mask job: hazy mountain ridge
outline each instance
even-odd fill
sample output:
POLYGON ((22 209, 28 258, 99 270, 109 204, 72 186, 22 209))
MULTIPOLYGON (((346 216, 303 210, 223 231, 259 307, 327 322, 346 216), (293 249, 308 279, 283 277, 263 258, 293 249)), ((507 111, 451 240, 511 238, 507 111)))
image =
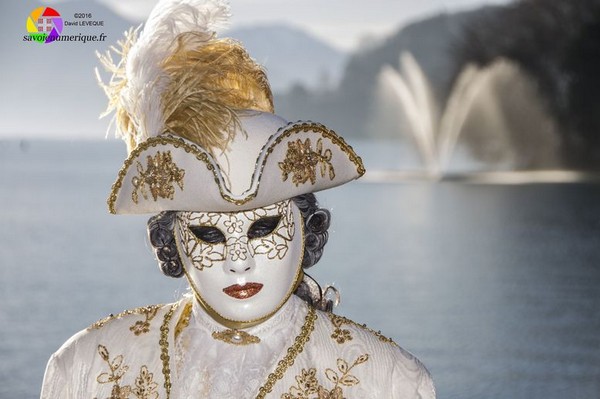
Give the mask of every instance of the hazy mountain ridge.
POLYGON ((465 26, 496 7, 486 7, 478 10, 451 14, 443 13, 410 24, 402 28, 379 44, 365 49, 359 49, 350 56, 342 79, 338 89, 322 93, 312 93, 305 88, 297 87, 288 92, 279 94, 277 104, 281 113, 291 119, 299 119, 314 118, 330 125, 345 135, 362 137, 366 135, 369 118, 373 105, 378 76, 384 65, 389 65, 398 70, 399 58, 402 52, 412 53, 430 79, 439 102, 445 101, 454 78, 461 66, 452 55, 454 48, 458 46, 465 26))
MULTIPOLYGON (((94 20, 104 20, 104 26, 93 28, 65 27, 62 34, 95 34, 104 33, 108 36, 104 43, 58 42, 46 44, 23 41, 23 36, 28 34, 25 27, 28 15, 35 8, 42 5, 22 2, 12 2, 2 5, 6 17, 6 33, 0 37, 0 48, 8 61, 3 64, 0 80, 0 99, 10 107, 0 107, 0 117, 3 121, 0 130, 4 135, 29 136, 38 136, 40 130, 62 137, 102 138, 108 124, 107 120, 98 120, 98 116, 106 107, 106 99, 95 78, 94 69, 100 65, 94 51, 103 52, 123 37, 123 32, 132 26, 131 22, 119 16, 102 4, 95 2, 68 1, 51 5, 66 20, 73 21, 75 12, 91 13, 94 20)), ((273 90, 285 90, 296 83, 315 88, 326 82, 326 87, 331 87, 340 79, 346 58, 345 54, 298 28, 270 25, 271 26, 246 27, 224 32, 222 36, 230 35, 244 43, 254 58, 265 64, 273 90)))
POLYGON ((242 42, 253 58, 266 68, 271 85, 274 92, 285 91, 297 83, 313 89, 332 88, 338 84, 342 76, 344 66, 347 59, 347 54, 323 42, 299 28, 283 25, 266 25, 262 26, 250 26, 233 29, 223 34, 229 36, 242 42))
POLYGON ((378 45, 357 51, 350 57, 339 88, 319 93, 299 86, 278 96, 278 111, 289 119, 314 118, 325 123, 345 136, 390 138, 398 140, 418 141, 414 131, 421 131, 422 123, 434 123, 433 132, 428 140, 433 141, 440 137, 440 111, 447 121, 452 120, 454 142, 469 149, 473 157, 492 167, 512 169, 598 169, 600 162, 600 119, 597 110, 599 92, 597 66, 600 62, 600 51, 597 45, 600 34, 600 0, 584 0, 577 2, 542 0, 534 2, 523 0, 504 6, 490 6, 470 11, 438 15, 407 25, 378 45), (413 82, 398 65, 402 53, 411 53, 432 92, 436 109, 432 112, 418 108, 419 98, 413 82), (392 68, 401 78, 394 88, 386 87, 400 103, 382 102, 381 95, 382 83, 391 85, 391 81, 381 82, 384 68, 392 68), (409 112, 412 127, 402 122, 377 125, 383 107, 387 117, 409 112), (450 111, 446 112, 449 99, 454 99, 450 111))

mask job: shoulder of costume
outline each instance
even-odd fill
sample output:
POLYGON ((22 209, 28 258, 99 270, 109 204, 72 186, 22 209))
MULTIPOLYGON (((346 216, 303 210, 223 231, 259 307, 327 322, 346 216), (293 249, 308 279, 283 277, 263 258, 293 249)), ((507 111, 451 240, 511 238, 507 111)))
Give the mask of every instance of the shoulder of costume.
POLYGON ((329 321, 332 331, 331 338, 340 344, 350 341, 359 339, 362 345, 367 345, 374 348, 378 347, 382 349, 397 360, 404 362, 412 363, 426 371, 425 367, 417 357, 396 343, 393 339, 383 335, 380 331, 369 328, 366 324, 360 324, 343 316, 337 315, 331 312, 320 312, 320 317, 329 321))
POLYGON ((111 314, 104 318, 97 321, 74 335, 64 343, 57 353, 69 352, 70 348, 81 347, 88 345, 96 345, 103 340, 115 338, 121 340, 135 339, 137 341, 148 339, 152 340, 160 334, 162 325, 166 322, 170 325, 178 321, 190 299, 185 298, 177 302, 166 304, 149 305, 123 311, 117 314, 111 314))
POLYGON ((115 327, 121 327, 124 325, 133 323, 130 328, 131 332, 136 335, 141 335, 152 326, 160 314, 163 314, 171 308, 175 304, 156 304, 125 310, 117 314, 110 314, 106 317, 99 320, 87 327, 86 331, 100 330, 108 326, 115 327))
POLYGON ((416 374, 415 382, 421 384, 428 385, 432 385, 429 371, 417 357, 380 332, 370 328, 365 324, 360 324, 342 316, 329 312, 319 312, 320 319, 327 319, 331 333, 330 338, 341 347, 347 344, 357 344, 372 356, 377 354, 378 362, 387 362, 383 359, 387 359, 389 366, 396 368, 403 374, 416 374))
MULTIPOLYGON (((328 320, 331 324, 334 331, 333 335, 344 334, 344 330, 348 331, 345 335, 354 332, 358 332, 363 339, 384 344, 388 344, 392 346, 398 347, 400 346, 391 339, 385 336, 380 332, 370 328, 365 324, 361 324, 340 315, 335 314, 331 312, 321 312, 321 316, 328 320)), ((343 336, 339 336, 339 341, 343 340, 343 336)))

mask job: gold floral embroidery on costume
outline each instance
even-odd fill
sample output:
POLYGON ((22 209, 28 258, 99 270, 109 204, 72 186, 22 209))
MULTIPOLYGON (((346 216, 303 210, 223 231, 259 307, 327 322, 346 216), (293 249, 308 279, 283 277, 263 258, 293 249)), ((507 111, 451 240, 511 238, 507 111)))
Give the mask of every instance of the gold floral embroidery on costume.
POLYGON ((362 354, 350 365, 343 359, 337 359, 337 371, 327 368, 324 373, 328 381, 334 384, 332 388, 328 389, 318 382, 315 368, 306 369, 302 369, 301 374, 296 376, 296 385, 291 387, 288 392, 282 395, 280 399, 344 399, 343 387, 350 387, 360 384, 360 380, 349 372, 356 366, 366 362, 369 358, 369 354, 362 354))
POLYGON ((338 344, 342 344, 353 339, 353 338, 349 330, 341 328, 345 324, 349 324, 349 320, 345 319, 344 317, 338 316, 332 313, 328 313, 330 320, 335 328, 331 336, 338 344))
POLYGON ((150 305, 152 306, 141 307, 124 311, 116 315, 111 315, 92 324, 88 329, 89 330, 99 329, 109 322, 116 319, 120 319, 125 316, 130 315, 144 315, 146 319, 136 321, 129 329, 137 336, 150 331, 150 323, 163 305, 150 305))
POLYGON ((328 313, 328 316, 334 327, 334 330, 331 336, 338 344, 342 344, 353 339, 350 331, 341 327, 344 325, 353 325, 365 330, 374 335, 382 342, 389 343, 396 346, 398 345, 390 338, 383 336, 380 331, 376 331, 369 328, 364 324, 361 325, 356 323, 353 321, 341 316, 336 315, 332 313, 328 313))
POLYGON ((177 184, 182 191, 184 189, 183 180, 185 173, 183 169, 178 168, 172 159, 170 151, 160 152, 158 150, 155 156, 147 156, 147 165, 145 171, 142 164, 138 161, 137 166, 138 176, 132 177, 132 183, 135 189, 132 193, 132 201, 137 204, 139 199, 138 194, 139 189, 144 199, 148 200, 148 188, 154 201, 158 201, 158 197, 173 200, 175 192, 174 184, 177 184))
POLYGON ((135 386, 127 385, 122 385, 121 381, 124 376, 129 370, 129 366, 123 364, 123 356, 119 355, 111 360, 109 353, 106 347, 102 345, 98 345, 98 352, 101 358, 108 364, 109 372, 102 372, 95 380, 100 384, 113 384, 110 397, 106 399, 128 399, 132 398, 143 399, 158 399, 158 392, 156 391, 158 384, 153 381, 153 373, 149 372, 147 366, 143 365, 140 369, 139 375, 135 378, 135 386))
POLYGON ((145 320, 140 320, 135 322, 135 324, 130 327, 130 331, 135 332, 133 333, 137 336, 150 331, 150 321, 155 317, 157 313, 159 308, 156 306, 147 306, 149 307, 140 308, 140 312, 145 316, 145 320))
POLYGON ((287 181, 289 174, 292 174, 292 181, 295 185, 304 184, 309 180, 313 186, 316 182, 316 171, 317 165, 320 165, 320 173, 321 177, 325 177, 327 170, 330 181, 335 178, 335 172, 331 162, 332 156, 332 152, 329 148, 323 151, 323 145, 321 137, 318 139, 315 152, 312 148, 310 138, 306 138, 304 142, 300 139, 293 141, 289 141, 285 158, 283 162, 279 162, 279 166, 282 172, 282 180, 287 181))
POLYGON ((197 212, 182 212, 178 214, 179 231, 185 255, 191 259, 195 267, 199 270, 212 267, 214 263, 224 261, 228 256, 233 261, 242 260, 259 255, 264 255, 269 259, 283 259, 289 248, 289 242, 293 239, 295 227, 293 217, 293 211, 290 199, 275 204, 253 210, 237 213, 197 212), (263 237, 249 239, 247 234, 227 238, 226 243, 210 243, 197 238, 191 231, 190 226, 206 226, 220 228, 222 232, 230 234, 247 232, 251 224, 267 215, 281 215, 281 220, 273 232, 263 237))

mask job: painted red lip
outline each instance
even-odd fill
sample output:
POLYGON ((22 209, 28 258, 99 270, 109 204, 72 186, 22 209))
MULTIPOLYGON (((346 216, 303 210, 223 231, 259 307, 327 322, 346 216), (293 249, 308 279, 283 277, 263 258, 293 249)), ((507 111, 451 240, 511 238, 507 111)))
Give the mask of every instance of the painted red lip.
POLYGON ((224 288, 223 292, 232 297, 238 299, 246 299, 251 297, 258 293, 262 288, 263 284, 251 282, 242 286, 237 284, 224 288))

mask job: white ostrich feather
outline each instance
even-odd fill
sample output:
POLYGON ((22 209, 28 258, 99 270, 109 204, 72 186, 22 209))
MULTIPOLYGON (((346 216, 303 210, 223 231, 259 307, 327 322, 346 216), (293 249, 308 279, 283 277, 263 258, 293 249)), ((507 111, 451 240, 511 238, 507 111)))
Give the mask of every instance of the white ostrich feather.
MULTIPOLYGON (((176 45, 174 41, 180 33, 195 32, 205 37, 207 42, 213 38, 216 30, 227 23, 230 15, 228 2, 224 0, 161 0, 151 13, 139 37, 128 53, 125 67, 126 85, 120 93, 120 105, 129 115, 135 128, 133 140, 138 144, 150 137, 161 134, 164 126, 163 108, 161 102, 161 95, 169 83, 169 79, 162 68, 163 61, 170 56, 176 45)), ((126 140, 131 132, 121 132, 117 132, 126 140)))

